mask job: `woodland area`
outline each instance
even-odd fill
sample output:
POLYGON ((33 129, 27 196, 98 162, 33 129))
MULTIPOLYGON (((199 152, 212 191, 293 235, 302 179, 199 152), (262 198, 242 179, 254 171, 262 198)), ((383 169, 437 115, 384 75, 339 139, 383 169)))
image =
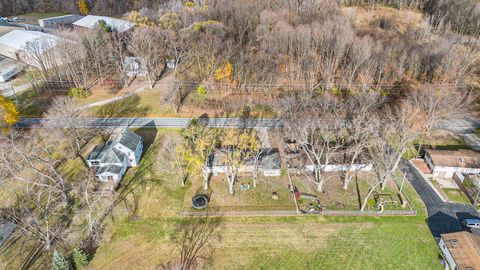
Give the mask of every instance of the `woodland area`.
MULTIPOLYGON (((437 11, 434 15, 407 10, 394 10, 390 8, 356 7, 350 5, 361 4, 353 0, 340 4, 336 1, 225 1, 186 2, 168 1, 159 8, 144 8, 124 14, 124 18, 135 22, 138 27, 124 35, 105 27, 83 32, 59 31, 68 40, 51 51, 49 41, 29 44, 32 57, 39 67, 34 79, 58 90, 66 90, 70 87, 87 90, 94 83, 114 78, 121 84, 129 84, 122 67, 126 56, 142 57, 148 72, 148 79, 151 88, 167 69, 167 60, 176 63, 174 71, 175 81, 169 85, 165 98, 177 113, 189 94, 194 91, 213 98, 213 91, 245 96, 241 105, 235 97, 222 102, 225 111, 237 111, 246 105, 254 107, 260 102, 268 104, 291 91, 312 93, 325 90, 342 93, 369 89, 400 96, 420 89, 425 85, 434 85, 439 89, 469 91, 478 87, 480 52, 479 39, 476 34, 477 27, 476 8, 472 6, 472 17, 460 17, 473 19, 454 23, 456 17, 450 13, 460 9, 450 7, 444 12, 437 11), (250 94, 254 92, 263 94, 261 100, 250 94)), ((403 8, 420 6, 402 4, 403 8)), ((213 101, 213 106, 220 106, 213 101)))

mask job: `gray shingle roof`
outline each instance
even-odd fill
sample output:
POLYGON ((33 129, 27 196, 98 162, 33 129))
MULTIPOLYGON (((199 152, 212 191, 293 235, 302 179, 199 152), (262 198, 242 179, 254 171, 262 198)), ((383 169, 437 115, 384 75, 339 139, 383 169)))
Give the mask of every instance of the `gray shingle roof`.
POLYGON ((137 146, 142 139, 142 137, 131 131, 127 129, 122 133, 117 135, 113 138, 112 139, 115 143, 119 143, 124 146, 133 151, 135 151, 137 146))
POLYGON ((107 163, 105 164, 112 163, 122 163, 124 160, 126 156, 126 154, 112 147, 105 152, 104 156, 101 161, 103 163, 107 163))
POLYGON ((98 171, 97 170, 97 175, 108 172, 109 173, 115 174, 119 174, 121 171, 122 170, 122 166, 114 165, 106 165, 108 166, 104 166, 100 167, 98 171))
POLYGON ((97 144, 89 155, 87 159, 88 160, 98 160, 102 159, 102 158, 104 154, 106 149, 105 144, 99 144, 98 146, 97 144))

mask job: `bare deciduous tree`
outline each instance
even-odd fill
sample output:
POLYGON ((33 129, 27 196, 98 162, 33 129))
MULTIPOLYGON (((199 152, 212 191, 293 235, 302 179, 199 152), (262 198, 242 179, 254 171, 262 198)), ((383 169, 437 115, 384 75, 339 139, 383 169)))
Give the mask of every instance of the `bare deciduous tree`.
POLYGON ((220 239, 220 235, 222 223, 222 219, 207 217, 205 218, 198 218, 183 220, 180 223, 172 234, 172 241, 176 246, 179 253, 179 258, 175 261, 171 262, 166 268, 184 270, 196 269, 200 258, 207 256, 213 243, 220 239))

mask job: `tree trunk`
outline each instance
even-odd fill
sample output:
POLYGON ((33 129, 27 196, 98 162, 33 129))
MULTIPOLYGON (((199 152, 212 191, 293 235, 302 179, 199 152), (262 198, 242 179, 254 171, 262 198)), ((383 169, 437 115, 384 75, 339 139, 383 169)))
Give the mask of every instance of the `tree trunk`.
POLYGON ((374 186, 370 187, 369 191, 364 199, 363 203, 361 207, 360 211, 364 211, 366 206, 368 202, 368 199, 374 191, 376 186, 379 184, 375 184, 374 186))
POLYGON ((346 171, 344 176, 343 187, 344 190, 347 190, 348 188, 349 183, 354 174, 353 173, 351 177, 348 172, 349 171, 346 171))
POLYGON ((209 186, 209 174, 204 168, 203 172, 204 182, 204 190, 208 190, 209 186))
POLYGON ((253 187, 255 188, 257 187, 257 183, 256 179, 257 181, 257 176, 258 174, 257 169, 254 169, 253 174, 253 187))
POLYGON ((323 176, 320 171, 320 169, 316 168, 315 169, 315 178, 317 185, 317 191, 319 192, 323 192, 323 187, 324 181, 323 176))
POLYGON ((235 181, 236 176, 235 173, 231 172, 226 172, 227 180, 229 187, 229 194, 234 195, 234 187, 235 181))
POLYGON ((149 88, 152 89, 153 87, 151 79, 150 72, 147 72, 147 77, 149 84, 149 88))
POLYGON ((401 150, 393 166, 390 170, 388 174, 385 176, 384 181, 381 182, 381 190, 384 191, 387 184, 389 178, 391 178, 394 174, 394 173, 398 166, 400 161, 401 161, 402 157, 406 150, 401 150))

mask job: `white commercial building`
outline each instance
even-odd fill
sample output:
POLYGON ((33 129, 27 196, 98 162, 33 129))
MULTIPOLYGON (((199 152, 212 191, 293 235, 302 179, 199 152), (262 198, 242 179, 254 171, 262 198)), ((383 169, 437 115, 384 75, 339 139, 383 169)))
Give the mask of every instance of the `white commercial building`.
POLYGON ((114 31, 121 33, 127 31, 132 28, 135 24, 131 22, 125 20, 113 18, 111 17, 102 16, 88 15, 77 21, 73 23, 74 27, 78 28, 76 29, 83 28, 94 29, 98 25, 100 21, 104 21, 108 26, 112 27, 114 31))
POLYGON ((60 37, 50 34, 38 31, 18 30, 14 30, 0 37, 0 55, 2 55, 12 59, 19 60, 29 65, 38 67, 39 63, 35 58, 35 55, 51 53, 53 48, 63 39, 60 37))

